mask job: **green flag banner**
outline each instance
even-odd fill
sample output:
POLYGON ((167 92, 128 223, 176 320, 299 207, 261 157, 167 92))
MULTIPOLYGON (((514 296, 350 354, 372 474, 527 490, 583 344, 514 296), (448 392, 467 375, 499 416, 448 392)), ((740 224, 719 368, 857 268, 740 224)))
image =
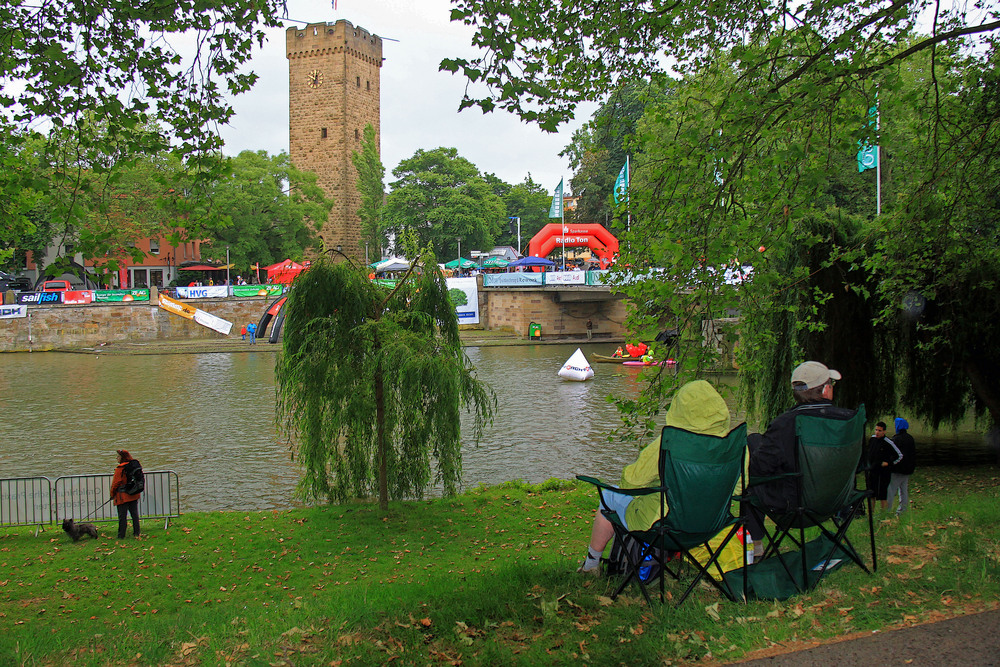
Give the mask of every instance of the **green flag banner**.
MULTIPOLYGON (((857 160, 859 173, 878 166, 878 145, 873 145, 866 141, 858 141, 859 149, 857 156, 857 160)), ((878 116, 877 105, 869 107, 868 114, 868 126, 873 127, 878 131, 878 116)))
POLYGON ((615 204, 619 204, 622 201, 627 201, 628 197, 629 180, 628 167, 628 161, 625 162, 615 182, 614 189, 614 200, 615 204))
POLYGON ((563 179, 561 179, 557 187, 553 196, 548 217, 551 218, 563 218, 563 179))

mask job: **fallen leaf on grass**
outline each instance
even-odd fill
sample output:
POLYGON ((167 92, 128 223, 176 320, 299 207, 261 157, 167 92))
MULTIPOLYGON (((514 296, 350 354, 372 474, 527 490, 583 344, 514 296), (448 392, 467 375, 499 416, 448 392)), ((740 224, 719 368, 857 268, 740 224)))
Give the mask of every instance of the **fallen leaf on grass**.
POLYGON ((719 610, 718 612, 719 603, 717 602, 705 607, 705 611, 708 616, 714 621, 719 621, 720 619, 719 610))
POLYGON ((611 598, 604 596, 597 596, 598 603, 602 606, 610 606, 614 604, 614 602, 611 598))

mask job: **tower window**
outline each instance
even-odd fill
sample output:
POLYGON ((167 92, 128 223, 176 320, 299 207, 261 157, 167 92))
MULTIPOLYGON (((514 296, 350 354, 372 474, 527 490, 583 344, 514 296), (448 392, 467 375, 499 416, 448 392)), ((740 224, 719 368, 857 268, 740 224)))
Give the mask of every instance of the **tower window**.
POLYGON ((356 83, 357 87, 360 87, 360 76, 356 77, 356 83))
POLYGON ((370 81, 366 81, 366 90, 370 90, 370 81))
POLYGON ((325 139, 328 135, 327 129, 328 128, 325 127, 321 128, 321 138, 325 139))
POLYGON ((359 131, 360 130, 356 129, 354 131, 356 141, 360 139, 359 131))

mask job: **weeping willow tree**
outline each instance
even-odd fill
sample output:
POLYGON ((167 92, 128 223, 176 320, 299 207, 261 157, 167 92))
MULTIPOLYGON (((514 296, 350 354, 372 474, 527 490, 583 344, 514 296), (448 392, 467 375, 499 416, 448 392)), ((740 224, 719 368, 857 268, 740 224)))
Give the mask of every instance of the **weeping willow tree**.
POLYGON ((283 352, 277 367, 278 423, 294 444, 305 472, 298 489, 305 499, 325 499, 335 502, 378 495, 380 509, 386 511, 389 499, 420 497, 432 481, 432 459, 436 464, 436 478, 447 496, 455 493, 461 480, 460 416, 463 409, 471 410, 475 440, 492 420, 497 401, 488 387, 476 380, 459 341, 457 315, 433 256, 425 254, 391 291, 368 279, 352 262, 318 261, 297 280, 286 305, 283 352))

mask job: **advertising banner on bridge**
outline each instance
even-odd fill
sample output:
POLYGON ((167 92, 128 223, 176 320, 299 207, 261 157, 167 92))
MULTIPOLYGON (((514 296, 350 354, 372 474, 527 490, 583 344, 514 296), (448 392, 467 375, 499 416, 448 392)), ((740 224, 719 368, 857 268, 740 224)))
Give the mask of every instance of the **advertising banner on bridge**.
POLYGON ((484 287, 536 287, 544 285, 544 274, 540 272, 524 272, 521 273, 484 274, 484 287))
POLYGON ((283 292, 285 285, 279 284, 263 284, 259 285, 237 285, 232 287, 233 297, 273 296, 280 296, 283 292))
POLYGON ((0 319, 4 319, 21 318, 27 315, 27 305, 2 305, 0 308, 0 319))
POLYGON ((190 299, 203 298, 227 298, 229 287, 225 285, 213 286, 176 287, 177 297, 190 299))
POLYGON ((175 300, 161 294, 159 297, 159 306, 169 312, 185 318, 192 320, 201 325, 228 336, 232 328, 232 323, 187 304, 175 300))
POLYGON ((57 292, 20 292, 16 294, 16 304, 43 305, 57 304, 61 302, 61 293, 57 292))
POLYGON ((150 301, 150 290, 147 288, 139 288, 135 289, 99 290, 93 291, 93 302, 117 302, 146 301, 150 301))
POLYGON ((476 277, 469 277, 465 278, 446 278, 446 284, 451 301, 455 306, 459 324, 479 324, 480 318, 478 300, 478 286, 476 277))
POLYGON ((545 272, 545 284, 549 285, 556 284, 563 284, 586 285, 586 272, 582 271, 562 271, 560 272, 545 272))
POLYGON ((79 305, 88 304, 93 301, 94 292, 90 290, 80 290, 78 291, 66 291, 62 293, 63 295, 62 300, 64 304, 79 305))
POLYGON ((606 277, 610 275, 610 271, 604 270, 587 271, 587 285, 606 285, 606 277))

